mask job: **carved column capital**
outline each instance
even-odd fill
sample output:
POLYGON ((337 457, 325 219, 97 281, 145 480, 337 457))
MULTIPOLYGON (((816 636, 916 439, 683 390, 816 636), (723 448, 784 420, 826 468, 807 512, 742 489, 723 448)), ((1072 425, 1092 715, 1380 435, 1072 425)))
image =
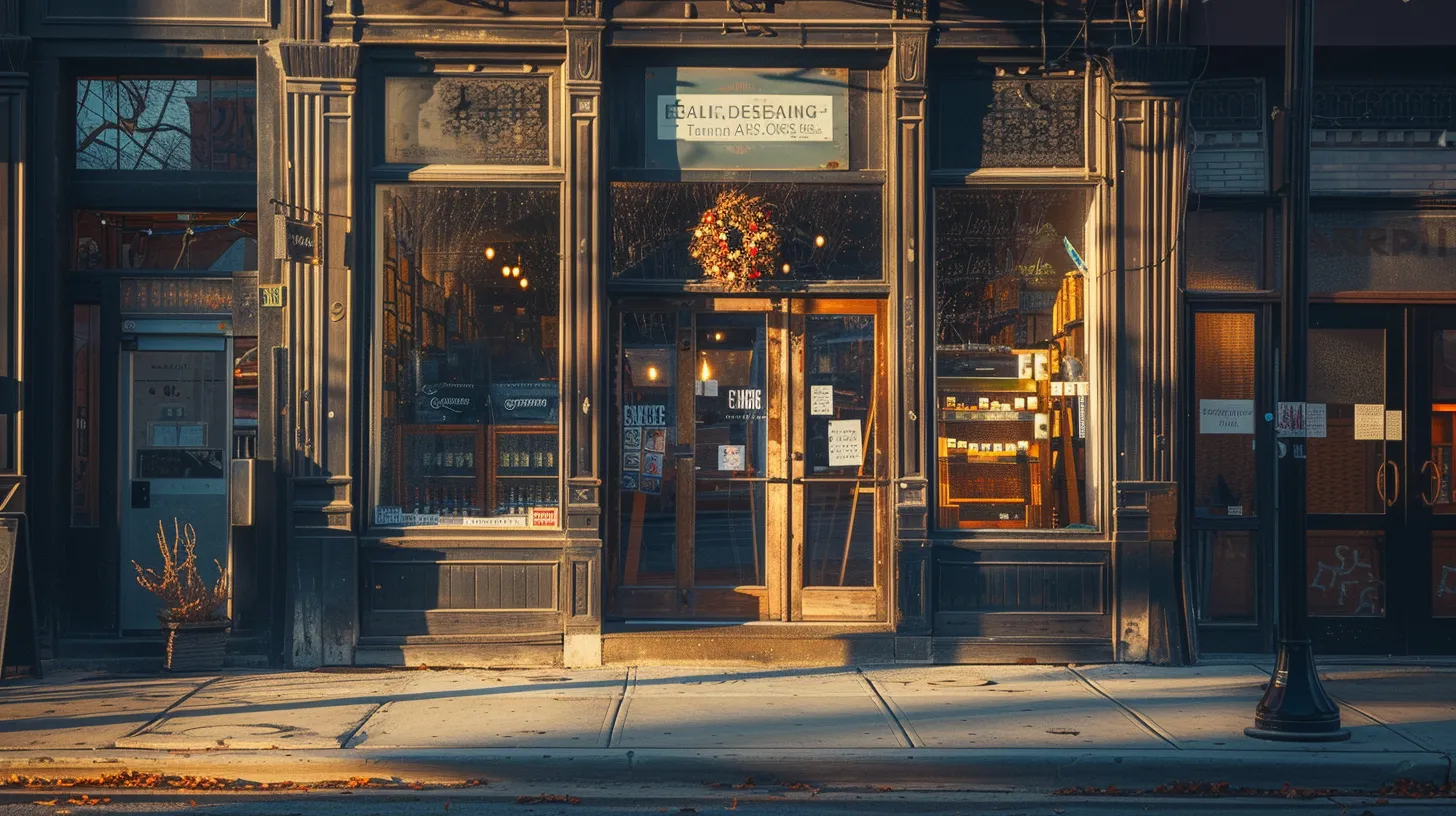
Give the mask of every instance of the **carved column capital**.
POLYGON ((894 83, 897 93, 914 92, 923 93, 926 83, 926 73, 930 33, 930 25, 904 25, 893 28, 894 48, 894 83))
POLYGON ((354 82, 357 74, 359 59, 359 46, 351 43, 323 43, 299 41, 289 41, 280 44, 280 53, 284 74, 289 80, 340 81, 354 82))
POLYGON ((1109 49, 1109 61, 1111 69, 1112 92, 1115 97, 1126 99, 1140 97, 1183 97, 1188 93, 1197 63, 1197 50, 1190 47, 1174 45, 1159 46, 1117 46, 1109 49))
POLYGON ((599 86, 601 81, 601 60, 604 25, 600 22, 589 22, 582 24, 573 20, 566 25, 567 45, 567 82, 572 85, 583 84, 594 84, 599 86))

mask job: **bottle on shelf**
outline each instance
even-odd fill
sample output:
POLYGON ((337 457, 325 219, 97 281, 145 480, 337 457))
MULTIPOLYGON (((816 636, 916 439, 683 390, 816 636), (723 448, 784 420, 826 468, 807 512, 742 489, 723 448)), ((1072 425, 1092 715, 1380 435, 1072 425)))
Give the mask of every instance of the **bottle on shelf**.
POLYGON ((424 494, 423 515, 432 515, 432 509, 431 492, 429 488, 426 488, 424 494))
POLYGON ((414 496, 412 513, 417 515, 422 512, 421 497, 420 488, 416 487, 414 490, 414 496))

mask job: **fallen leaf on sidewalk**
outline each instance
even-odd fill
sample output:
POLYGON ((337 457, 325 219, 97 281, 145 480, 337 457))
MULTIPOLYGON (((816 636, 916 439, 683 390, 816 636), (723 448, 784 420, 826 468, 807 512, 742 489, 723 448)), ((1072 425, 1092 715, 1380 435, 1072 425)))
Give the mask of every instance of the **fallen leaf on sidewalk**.
POLYGON ((879 792, 889 792, 894 790, 891 786, 887 785, 876 785, 873 789, 879 792))
POLYGON ((47 806, 54 806, 58 803, 56 799, 52 799, 50 800, 37 800, 32 803, 36 805, 47 806))
POLYGON ((1051 729, 1047 729, 1046 733, 1056 735, 1064 735, 1079 736, 1081 731, 1067 728, 1053 728, 1051 729))
POLYGON ((733 797, 731 806, 725 807, 725 810, 738 810, 738 799, 735 797, 733 797))
POLYGON ((750 789, 756 787, 756 785, 752 777, 747 777, 743 783, 732 786, 736 789, 750 789))

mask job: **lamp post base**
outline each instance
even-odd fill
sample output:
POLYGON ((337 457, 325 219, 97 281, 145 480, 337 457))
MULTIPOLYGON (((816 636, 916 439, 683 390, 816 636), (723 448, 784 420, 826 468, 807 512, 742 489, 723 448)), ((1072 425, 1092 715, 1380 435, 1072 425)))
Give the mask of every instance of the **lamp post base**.
POLYGON ((1317 674, 1310 642, 1306 640, 1281 640, 1275 668, 1265 693, 1256 710, 1254 727, 1245 729, 1246 736, 1258 739, 1285 741, 1328 742, 1348 740, 1351 732, 1341 727, 1340 710, 1324 690, 1317 674))

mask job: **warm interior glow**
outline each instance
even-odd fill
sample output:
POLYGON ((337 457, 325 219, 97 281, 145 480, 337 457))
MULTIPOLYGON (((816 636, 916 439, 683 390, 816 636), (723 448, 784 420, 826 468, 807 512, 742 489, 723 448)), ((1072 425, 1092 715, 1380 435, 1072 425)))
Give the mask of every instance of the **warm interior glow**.
POLYGON ((528 278, 521 278, 519 281, 520 288, 524 290, 528 288, 528 278))
POLYGON ((484 251, 485 258, 488 260, 493 260, 496 253, 493 247, 486 247, 484 251))
POLYGON ((503 277, 510 277, 511 271, 511 267, 508 265, 504 265, 501 270, 503 277))
POLYGON ((658 378, 659 372, 655 365, 649 365, 646 371, 649 381, 655 382, 658 378))
POLYGON ((825 244, 826 240, 823 235, 817 235, 814 240, 816 248, 817 246, 822 248, 825 244))
POLYGON ((708 361, 704 359, 701 370, 701 380, 705 382, 711 378, 711 372, 708 361))

